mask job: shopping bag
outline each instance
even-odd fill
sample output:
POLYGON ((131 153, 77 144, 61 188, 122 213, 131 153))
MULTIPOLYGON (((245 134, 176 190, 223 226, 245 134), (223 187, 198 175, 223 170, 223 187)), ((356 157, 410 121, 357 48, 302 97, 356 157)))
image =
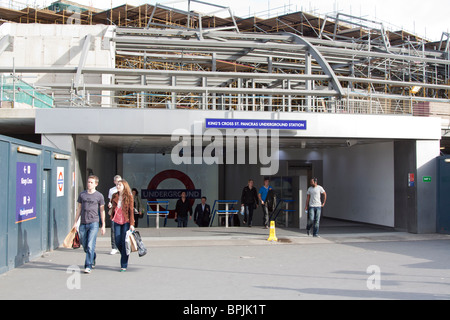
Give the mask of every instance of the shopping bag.
POLYGON ((138 253, 139 257, 141 257, 147 254, 147 250, 144 245, 141 237, 139 231, 134 231, 133 235, 135 239, 137 245, 138 253))
POLYGON ((136 242, 136 240, 134 236, 134 232, 132 232, 132 235, 131 233, 130 238, 131 252, 137 252, 138 250, 138 246, 136 242))
POLYGON ((135 239, 134 234, 135 233, 130 230, 128 230, 126 234, 125 241, 126 253, 128 256, 131 252, 135 252, 138 251, 138 246, 135 239))
POLYGON ((66 248, 72 248, 74 239, 77 232, 76 228, 73 228, 67 235, 64 240, 63 243, 63 247, 66 248))
POLYGON ((129 229, 126 233, 125 240, 125 245, 126 253, 128 256, 131 252, 131 245, 130 238, 131 234, 132 234, 130 230, 129 229))
POLYGON ((80 246, 80 239, 78 231, 77 233, 76 231, 75 236, 72 243, 72 247, 73 249, 77 249, 80 248, 81 244, 80 246))

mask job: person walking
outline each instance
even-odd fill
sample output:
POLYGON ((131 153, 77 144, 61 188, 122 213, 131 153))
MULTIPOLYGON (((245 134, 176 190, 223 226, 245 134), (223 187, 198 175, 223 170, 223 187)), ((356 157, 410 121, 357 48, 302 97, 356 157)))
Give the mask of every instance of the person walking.
POLYGON ((307 195, 305 209, 308 213, 307 232, 308 237, 310 234, 311 227, 313 227, 313 236, 318 237, 319 228, 322 208, 324 207, 327 199, 327 195, 323 187, 319 185, 317 178, 313 178, 310 182, 311 186, 307 189, 307 195), (322 193, 324 195, 323 204, 322 202, 321 197, 322 193))
POLYGON ((194 213, 194 222, 200 227, 208 227, 210 222, 210 216, 211 212, 210 207, 207 203, 206 205, 207 198, 206 197, 202 197, 201 199, 201 203, 196 206, 194 213))
POLYGON ((139 193, 137 189, 133 187, 132 191, 134 202, 134 214, 135 224, 135 228, 138 228, 138 225, 139 219, 143 217, 143 213, 141 211, 141 202, 139 197, 139 193))
MULTIPOLYGON (((259 190, 258 197, 260 202, 262 206, 263 214, 263 224, 265 229, 269 229, 269 203, 273 205, 273 200, 271 201, 266 201, 268 197, 270 191, 274 190, 273 189, 269 184, 270 181, 268 177, 264 179, 264 184, 259 190)), ((271 192, 272 198, 273 196, 273 192, 271 192)))
POLYGON ((185 190, 181 194, 181 198, 177 201, 176 205, 175 214, 175 218, 178 222, 178 227, 187 227, 188 223, 188 219, 192 219, 192 207, 189 200, 187 199, 185 190))
POLYGON ((104 196, 96 190, 99 180, 97 176, 92 175, 88 177, 87 184, 87 189, 80 194, 77 201, 78 203, 75 221, 73 228, 77 228, 77 221, 81 218, 79 229, 80 241, 86 254, 84 266, 84 273, 90 274, 96 263, 96 241, 98 233, 100 219, 102 223, 101 234, 105 235, 105 215, 104 204, 105 206, 104 196), (100 218, 99 217, 99 211, 100 213, 100 218))
POLYGON ((134 231, 134 202, 131 190, 129 184, 123 179, 117 182, 117 192, 113 195, 111 200, 112 206, 112 221, 114 221, 115 241, 118 249, 121 255, 120 263, 121 267, 120 271, 123 272, 127 270, 129 256, 127 255, 125 242, 126 238, 126 234, 128 230, 134 231))
MULTIPOLYGON (((111 218, 111 211, 112 205, 111 201, 112 197, 116 192, 117 194, 117 186, 118 182, 122 179, 120 175, 116 175, 115 177, 114 175, 114 187, 113 187, 109 189, 108 198, 109 199, 108 206, 109 210, 108 213, 111 218)), ((112 247, 110 254, 113 255, 118 253, 119 251, 115 242, 114 223, 111 219, 111 249, 112 247)))
POLYGON ((247 186, 243 189, 241 197, 241 206, 245 208, 244 211, 244 218, 243 222, 244 224, 248 223, 248 227, 252 227, 253 211, 257 208, 258 204, 258 195, 255 187, 254 186, 254 180, 250 179, 247 186))

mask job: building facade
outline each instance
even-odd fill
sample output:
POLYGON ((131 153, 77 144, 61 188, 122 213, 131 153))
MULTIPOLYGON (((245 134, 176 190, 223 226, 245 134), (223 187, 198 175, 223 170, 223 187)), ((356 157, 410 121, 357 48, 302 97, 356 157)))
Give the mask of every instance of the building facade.
MULTIPOLYGON (((190 10, 145 5, 141 7, 121 6, 109 11, 111 24, 101 20, 102 12, 92 13, 89 24, 89 8, 81 12, 78 24, 54 24, 50 21, 13 22, 0 25, 0 69, 3 74, 1 120, 5 125, 2 133, 36 141, 71 153, 70 170, 73 181, 70 193, 75 195, 84 189, 87 176, 93 173, 100 177, 99 190, 106 196, 116 174, 120 174, 141 192, 152 189, 180 190, 185 189, 199 190, 210 200, 240 200, 240 192, 251 178, 259 188, 266 176, 270 177, 284 200, 293 200, 288 220, 289 227, 305 228, 304 202, 309 179, 316 176, 327 191, 328 199, 324 213, 327 217, 379 225, 415 233, 436 232, 437 199, 437 158, 448 143, 446 137, 449 124, 450 63, 448 41, 433 43, 410 34, 386 31, 383 25, 351 16, 319 17, 299 12, 265 20, 255 19, 220 18, 190 10), (30 93, 33 102, 20 104, 18 91, 24 83, 38 92, 30 93), (46 100, 48 96, 52 100, 42 107, 26 107, 46 100)), ((211 4, 212 11, 228 9, 211 4)), ((169 197, 169 209, 173 209, 173 199, 169 197)), ((174 226, 170 214, 167 226, 174 226)), ((73 216, 73 204, 68 213, 73 216)))

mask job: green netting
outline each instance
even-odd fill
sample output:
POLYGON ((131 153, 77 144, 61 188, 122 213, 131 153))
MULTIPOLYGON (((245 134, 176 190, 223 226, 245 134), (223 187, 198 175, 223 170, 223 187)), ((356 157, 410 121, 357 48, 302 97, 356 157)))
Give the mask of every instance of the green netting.
POLYGON ((23 103, 27 104, 36 108, 52 108, 54 104, 53 98, 39 91, 32 86, 20 80, 15 79, 15 84, 11 76, 2 76, 1 79, 1 101, 14 101, 14 90, 15 92, 15 102, 19 103, 23 103))

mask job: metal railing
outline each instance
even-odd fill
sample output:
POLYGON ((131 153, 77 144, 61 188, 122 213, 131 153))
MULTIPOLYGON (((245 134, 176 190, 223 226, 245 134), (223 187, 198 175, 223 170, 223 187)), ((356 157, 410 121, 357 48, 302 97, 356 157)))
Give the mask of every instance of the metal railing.
POLYGON ((388 98, 354 95, 347 96, 340 100, 332 98, 287 96, 231 95, 203 95, 171 93, 165 94, 140 92, 120 95, 92 94, 77 95, 72 93, 69 99, 57 101, 56 107, 108 107, 131 108, 176 109, 210 110, 260 111, 283 112, 339 113, 344 114, 373 114, 380 115, 384 114, 423 115, 423 111, 419 114, 414 112, 414 105, 423 106, 411 97, 393 98, 388 98), (112 102, 107 105, 102 104, 103 99, 112 102))

